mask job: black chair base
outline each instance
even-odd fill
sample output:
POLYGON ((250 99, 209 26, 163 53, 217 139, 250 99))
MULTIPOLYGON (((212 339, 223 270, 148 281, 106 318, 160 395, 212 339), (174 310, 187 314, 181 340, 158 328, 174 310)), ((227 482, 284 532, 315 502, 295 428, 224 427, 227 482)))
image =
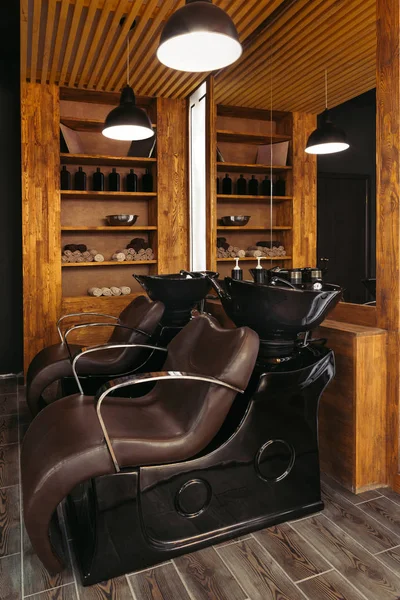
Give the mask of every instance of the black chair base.
POLYGON ((96 478, 77 487, 69 497, 69 517, 83 584, 88 585, 153 565, 180 555, 285 521, 296 519, 324 509, 321 500, 317 429, 317 414, 319 398, 334 374, 334 360, 332 351, 319 347, 307 352, 300 360, 273 368, 274 372, 254 373, 258 386, 247 399, 238 396, 230 428, 223 427, 212 445, 200 455, 181 463, 144 467, 96 478))

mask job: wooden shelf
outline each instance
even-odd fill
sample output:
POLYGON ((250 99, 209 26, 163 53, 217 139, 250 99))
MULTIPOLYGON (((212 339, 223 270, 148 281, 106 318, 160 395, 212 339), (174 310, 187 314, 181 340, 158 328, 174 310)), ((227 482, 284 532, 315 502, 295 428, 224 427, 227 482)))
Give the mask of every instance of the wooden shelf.
POLYGON ((261 227, 238 226, 237 226, 218 226, 217 228, 218 230, 247 231, 265 231, 267 232, 272 230, 275 231, 288 231, 292 229, 292 227, 290 226, 283 226, 261 227))
POLYGON ((157 260, 144 260, 142 261, 121 261, 123 262, 116 261, 90 262, 84 263, 86 262, 74 263, 62 263, 62 268, 71 267, 91 267, 112 266, 117 267, 121 266, 138 265, 142 265, 157 264, 157 260))
POLYGON ((60 156, 61 164, 91 165, 98 166, 106 166, 147 167, 157 163, 157 158, 132 157, 101 155, 77 154, 61 153, 60 156))
POLYGON ((60 231, 86 231, 90 232, 95 231, 154 231, 158 230, 156 226, 98 226, 94 227, 76 226, 62 226, 60 231))
POLYGON ((276 173, 291 170, 291 166, 282 166, 258 164, 245 164, 239 163, 221 162, 217 162, 217 170, 228 173, 230 172, 247 173, 270 173, 271 171, 276 173))
POLYGON ((68 200, 68 199, 91 200, 91 199, 98 200, 131 200, 143 198, 157 198, 157 192, 129 192, 121 191, 117 192, 113 191, 90 191, 68 190, 61 190, 61 199, 68 200))
POLYGON ((249 144, 261 145, 264 144, 273 144, 292 140, 290 135, 286 135, 274 133, 270 134, 238 133, 238 132, 227 130, 217 130, 217 142, 223 142, 249 144))
MULTIPOLYGON (((292 260, 292 256, 283 256, 279 257, 260 257, 261 261, 265 260, 270 261, 279 261, 292 260)), ((239 262, 246 261, 246 262, 251 261, 257 262, 257 258, 255 257, 244 257, 239 259, 239 262)), ((236 259, 234 258, 228 257, 230 258, 217 258, 217 262, 227 262, 232 261, 232 262, 236 259)))
MULTIPOLYGON (((102 132, 104 125, 104 121, 91 119, 68 117, 61 117, 60 121, 64 125, 76 131, 88 132, 93 133, 98 132, 102 132)), ((156 128, 156 124, 152 124, 152 128, 156 128)))
MULTIPOLYGON (((267 202, 271 200, 271 196, 266 196, 256 195, 258 196, 250 195, 245 195, 223 194, 217 194, 217 199, 221 201, 234 201, 247 202, 245 201, 252 202, 267 202)), ((272 196, 272 201, 277 202, 288 201, 293 200, 293 196, 272 196)))
MULTIPOLYGON (((98 301, 111 302, 116 298, 120 299, 125 298, 128 300, 132 300, 142 293, 139 292, 134 292, 130 294, 122 294, 118 296, 92 296, 88 295, 70 296, 63 296, 62 301, 67 303, 72 302, 83 302, 87 301, 91 303, 94 301, 98 301)), ((143 295, 145 293, 143 289, 143 295)))

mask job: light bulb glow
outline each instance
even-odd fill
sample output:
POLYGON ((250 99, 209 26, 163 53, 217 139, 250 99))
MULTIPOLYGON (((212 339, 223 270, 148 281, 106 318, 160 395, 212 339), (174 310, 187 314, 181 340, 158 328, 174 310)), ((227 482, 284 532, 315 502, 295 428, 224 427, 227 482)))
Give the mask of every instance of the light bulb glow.
POLYGON ((206 72, 220 69, 229 65, 238 60, 242 53, 242 46, 238 41, 227 35, 219 33, 206 31, 195 31, 170 38, 160 45, 157 51, 157 56, 161 63, 176 70, 188 72, 206 72))
POLYGON ((108 138, 123 141, 138 141, 150 138, 154 135, 154 131, 145 127, 133 125, 120 125, 116 126, 106 127, 102 132, 103 135, 108 138))
POLYGON ((311 146, 305 149, 305 152, 311 154, 329 154, 341 152, 349 148, 349 144, 341 142, 329 142, 331 143, 316 144, 318 145, 311 146))

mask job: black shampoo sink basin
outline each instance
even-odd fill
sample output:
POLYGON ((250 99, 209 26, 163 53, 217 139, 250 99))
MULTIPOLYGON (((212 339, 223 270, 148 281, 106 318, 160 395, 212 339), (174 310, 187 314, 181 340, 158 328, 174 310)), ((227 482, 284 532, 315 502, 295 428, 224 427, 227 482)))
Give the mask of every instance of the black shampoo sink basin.
POLYGON ((211 281, 216 277, 218 277, 218 273, 209 271, 197 272, 182 271, 181 273, 177 273, 164 275, 138 275, 134 274, 133 276, 141 285, 153 301, 159 300, 164 303, 165 307, 163 322, 176 325, 185 324, 190 318, 190 312, 195 307, 204 299, 211 289, 211 281))
POLYGON ((213 279, 209 279, 218 294, 227 314, 237 326, 248 326, 257 332, 262 340, 295 340, 299 334, 309 331, 317 327, 337 304, 342 297, 342 289, 338 286, 330 284, 323 284, 321 290, 309 290, 277 285, 257 284, 252 282, 235 280, 227 276, 223 282, 213 279))

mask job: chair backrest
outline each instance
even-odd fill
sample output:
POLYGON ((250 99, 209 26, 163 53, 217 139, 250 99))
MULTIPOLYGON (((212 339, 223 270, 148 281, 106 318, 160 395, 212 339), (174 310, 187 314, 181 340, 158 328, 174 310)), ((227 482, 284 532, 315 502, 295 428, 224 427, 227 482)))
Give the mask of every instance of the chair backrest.
MULTIPOLYGON (((162 370, 180 371, 215 377, 239 388, 245 390, 253 371, 259 348, 259 337, 254 331, 246 327, 231 329, 222 329, 214 318, 204 315, 200 315, 189 322, 168 346, 168 356, 162 370)), ((181 426, 195 438, 195 453, 205 447, 217 433, 225 419, 236 395, 233 390, 204 382, 185 380, 172 380, 159 383, 156 387, 165 408, 181 426)))
MULTIPOLYGON (((121 313, 119 317, 120 324, 132 328, 140 329, 150 335, 152 335, 161 319, 164 311, 164 304, 158 301, 152 302, 147 296, 141 295, 130 302, 121 313)), ((136 342, 138 333, 133 332, 128 329, 116 327, 109 339, 109 343, 115 342, 118 343, 130 343, 134 338, 136 342)), ((145 336, 139 336, 144 340, 149 339, 145 336)))

